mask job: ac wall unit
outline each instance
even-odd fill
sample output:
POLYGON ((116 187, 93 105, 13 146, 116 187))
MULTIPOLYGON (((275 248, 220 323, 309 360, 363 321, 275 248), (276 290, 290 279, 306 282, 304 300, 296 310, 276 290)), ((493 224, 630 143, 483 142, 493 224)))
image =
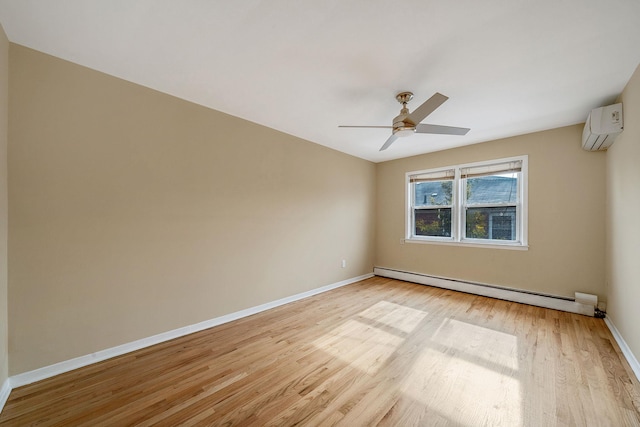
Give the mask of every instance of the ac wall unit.
POLYGON ((612 145, 615 139, 623 130, 623 124, 622 103, 619 103, 594 109, 590 113, 586 121, 582 137, 582 148, 588 151, 592 151, 605 150, 612 145))

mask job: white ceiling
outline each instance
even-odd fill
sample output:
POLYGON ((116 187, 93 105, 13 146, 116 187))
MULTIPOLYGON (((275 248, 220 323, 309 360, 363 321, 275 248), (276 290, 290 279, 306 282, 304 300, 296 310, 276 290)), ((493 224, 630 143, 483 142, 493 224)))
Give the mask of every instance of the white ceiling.
POLYGON ((231 1, 207 0, 0 0, 0 20, 10 41, 357 156, 377 162, 583 122, 591 109, 614 102, 640 61, 640 0, 413 0, 399 1, 363 0, 253 0, 231 1), (422 122, 472 128, 466 136, 415 135, 397 140, 386 152, 377 151, 391 132, 387 129, 338 129, 338 125, 389 125, 400 109, 394 94, 407 90, 414 92, 411 110, 438 91, 451 98, 422 122))

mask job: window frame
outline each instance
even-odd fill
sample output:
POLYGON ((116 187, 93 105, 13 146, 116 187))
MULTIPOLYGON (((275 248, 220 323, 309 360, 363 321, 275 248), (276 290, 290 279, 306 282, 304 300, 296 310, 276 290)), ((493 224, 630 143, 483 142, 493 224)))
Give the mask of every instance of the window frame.
MULTIPOLYGON (((528 154, 514 157, 496 159, 407 172, 405 176, 405 235, 401 243, 439 244, 523 250, 528 250, 528 154), (417 175, 443 172, 454 169, 451 212, 451 237, 429 236, 415 235, 415 192, 415 185, 411 182, 411 178, 417 175), (516 203, 502 203, 474 204, 467 206, 466 199, 466 179, 462 175, 462 169, 495 165, 512 162, 521 162, 521 169, 519 173, 517 187, 518 195, 516 203), (466 238, 466 215, 467 207, 475 208, 484 207, 511 207, 515 205, 515 222, 516 240, 509 240, 466 238)), ((434 209, 438 207, 449 208, 448 206, 433 206, 434 209)))
MULTIPOLYGON (((454 177, 451 179, 452 183, 452 188, 451 203, 448 205, 414 205, 415 197, 414 190, 414 186, 409 183, 409 200, 411 213, 416 209, 451 209, 451 236, 416 236, 419 238, 429 238, 430 240, 448 242, 453 241, 454 231, 457 227, 456 222, 456 203, 458 191, 455 176, 455 171, 453 167, 447 167, 443 168, 439 168, 426 171, 426 173, 431 174, 445 173, 449 171, 454 171, 454 177)), ((410 216, 410 230, 415 230, 415 215, 411 214, 410 216)), ((412 176, 420 174, 420 173, 413 173, 412 176)), ((408 183, 411 177, 407 176, 408 183)), ((450 179, 442 179, 442 181, 448 180, 450 179)))

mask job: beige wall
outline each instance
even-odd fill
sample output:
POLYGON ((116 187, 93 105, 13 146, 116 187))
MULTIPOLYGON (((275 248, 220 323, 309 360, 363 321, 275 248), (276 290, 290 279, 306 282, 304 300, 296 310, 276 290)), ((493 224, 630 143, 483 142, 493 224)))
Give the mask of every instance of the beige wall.
POLYGON ((0 25, 0 387, 8 377, 8 330, 7 283, 7 241, 8 237, 7 162, 8 111, 8 92, 9 52, 9 43, 2 27, 0 25))
POLYGON ((20 373, 368 273, 373 267, 375 188, 375 165, 300 139, 172 97, 12 44, 10 48, 9 212, 10 374, 20 373), (341 259, 347 260, 347 268, 341 268, 341 259))
POLYGON ((378 193, 376 237, 377 241, 375 262, 377 266, 444 277, 492 284, 569 297, 573 297, 575 291, 597 294, 601 298, 605 298, 604 277, 605 153, 584 152, 580 146, 582 125, 577 125, 377 164, 378 193), (409 243, 401 244, 405 228, 405 173, 409 171, 522 155, 529 155, 529 251, 409 243))
POLYGON ((607 238, 606 252, 607 270, 608 316, 621 334, 636 358, 640 360, 640 311, 637 306, 640 301, 640 159, 640 65, 625 88, 621 96, 623 107, 624 130, 607 152, 607 218, 606 222, 607 238))

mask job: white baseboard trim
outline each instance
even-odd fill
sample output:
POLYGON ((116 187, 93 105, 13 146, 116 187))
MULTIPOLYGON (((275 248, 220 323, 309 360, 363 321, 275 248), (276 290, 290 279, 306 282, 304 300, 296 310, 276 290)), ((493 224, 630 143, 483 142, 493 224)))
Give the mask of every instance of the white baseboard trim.
POLYGON ((9 378, 7 378, 2 385, 0 389, 0 411, 1 413, 7 401, 11 391, 12 390, 11 383, 9 378))
POLYGON ((478 283, 438 277, 418 273, 406 272, 386 268, 374 267, 374 275, 447 289, 504 300, 585 315, 594 317, 594 307, 576 302, 572 299, 550 295, 546 295, 528 292, 494 285, 478 283))
POLYGON ((614 338, 634 373, 637 379, 640 381, 640 363, 630 349, 620 333, 617 329, 613 323, 609 318, 605 318, 605 323, 611 332, 614 338))
POLYGON ((356 277, 297 294, 260 305, 187 326, 176 329, 100 351, 16 375, 9 377, 10 389, 29 384, 86 366, 147 347, 200 331, 258 313, 289 303, 357 282, 374 276, 373 272, 356 277))

